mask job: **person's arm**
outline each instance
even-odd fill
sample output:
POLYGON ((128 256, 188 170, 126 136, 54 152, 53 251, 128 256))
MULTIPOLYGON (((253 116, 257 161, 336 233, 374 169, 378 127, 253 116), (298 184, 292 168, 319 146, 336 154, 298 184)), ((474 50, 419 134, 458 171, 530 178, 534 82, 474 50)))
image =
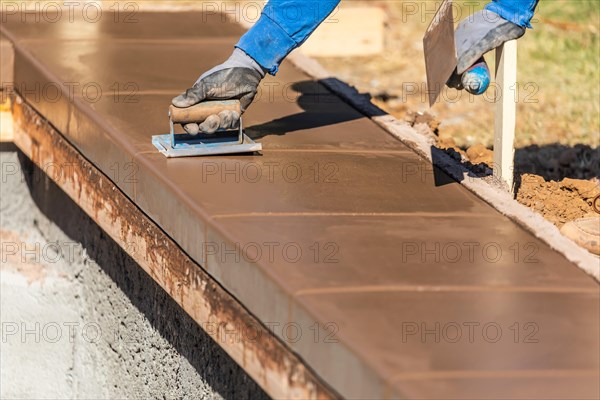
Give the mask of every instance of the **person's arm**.
POLYGON ((242 36, 236 47, 241 49, 271 74, 276 73, 281 62, 291 51, 300 46, 321 23, 325 20, 338 4, 340 0, 271 0, 266 5, 258 21, 247 33, 242 36))
MULTIPOLYGON (((276 74, 280 64, 291 51, 300 46, 337 6, 340 0, 270 0, 266 5, 258 21, 237 43, 230 58, 223 63, 202 74, 192 87, 172 100, 172 104, 177 107, 188 107, 207 100, 240 99, 242 113, 251 104, 257 92, 258 86, 266 73, 276 74)), ((240 115, 232 111, 223 111, 219 114, 212 115, 201 124, 190 123, 185 125, 184 129, 191 134, 215 132, 219 128, 227 129, 235 127, 239 123, 240 115)))
POLYGON ((493 12, 504 19, 524 28, 532 28, 530 22, 534 15, 539 0, 493 0, 485 6, 486 10, 493 12))

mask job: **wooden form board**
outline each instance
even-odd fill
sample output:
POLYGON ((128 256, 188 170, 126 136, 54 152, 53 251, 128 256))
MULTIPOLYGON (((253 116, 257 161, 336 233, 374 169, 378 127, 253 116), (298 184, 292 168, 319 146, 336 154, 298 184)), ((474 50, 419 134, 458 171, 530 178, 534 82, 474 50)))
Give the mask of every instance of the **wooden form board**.
POLYGON ((514 144, 516 120, 517 60, 517 44, 516 39, 505 43, 496 49, 496 76, 497 94, 495 116, 494 139, 494 154, 493 167, 494 175, 497 179, 506 183, 510 191, 513 192, 514 158, 514 144))

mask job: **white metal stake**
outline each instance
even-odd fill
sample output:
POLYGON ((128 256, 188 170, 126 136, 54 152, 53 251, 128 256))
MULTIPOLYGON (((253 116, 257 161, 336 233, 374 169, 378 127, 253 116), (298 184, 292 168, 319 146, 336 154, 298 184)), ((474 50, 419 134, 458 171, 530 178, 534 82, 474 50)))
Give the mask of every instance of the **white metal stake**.
POLYGON ((514 143, 516 119, 517 92, 517 40, 511 40, 496 48, 496 78, 497 92, 495 118, 493 168, 493 172, 496 179, 503 181, 507 184, 512 194, 513 190, 514 156, 514 143))

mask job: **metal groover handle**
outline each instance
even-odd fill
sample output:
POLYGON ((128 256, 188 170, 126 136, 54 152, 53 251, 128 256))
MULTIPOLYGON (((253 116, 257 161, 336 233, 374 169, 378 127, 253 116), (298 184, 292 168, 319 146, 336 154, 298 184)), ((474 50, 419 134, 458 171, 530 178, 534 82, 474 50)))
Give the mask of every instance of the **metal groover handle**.
POLYGON ((169 109, 169 114, 170 118, 173 123, 203 123, 210 115, 217 114, 224 110, 230 110, 235 111, 241 116, 241 106, 239 100, 219 100, 217 101, 210 101, 202 102, 190 107, 184 108, 179 108, 171 105, 169 109))

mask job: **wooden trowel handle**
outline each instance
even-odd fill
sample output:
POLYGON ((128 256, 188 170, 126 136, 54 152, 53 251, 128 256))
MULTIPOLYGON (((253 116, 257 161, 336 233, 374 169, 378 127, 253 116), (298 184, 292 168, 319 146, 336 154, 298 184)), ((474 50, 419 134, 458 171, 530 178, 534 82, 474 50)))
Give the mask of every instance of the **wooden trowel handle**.
POLYGON ((184 108, 179 108, 171 105, 169 109, 169 114, 173 123, 200 123, 202 122, 211 115, 216 114, 224 110, 230 110, 235 111, 239 114, 241 114, 240 100, 220 100, 218 101, 210 101, 202 102, 190 107, 184 108))

